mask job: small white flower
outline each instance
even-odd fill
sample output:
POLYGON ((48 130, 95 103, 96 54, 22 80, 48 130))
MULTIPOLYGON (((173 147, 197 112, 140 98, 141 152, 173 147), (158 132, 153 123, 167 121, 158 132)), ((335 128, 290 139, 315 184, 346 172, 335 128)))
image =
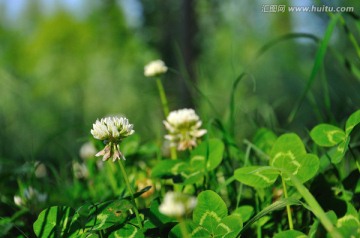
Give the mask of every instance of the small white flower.
POLYGON ((152 77, 160 75, 166 73, 168 68, 166 67, 165 63, 161 60, 156 60, 151 62, 144 67, 144 75, 147 77, 152 77))
POLYGON ((22 198, 21 197, 16 195, 15 197, 14 195, 14 203, 18 206, 20 207, 25 205, 25 204, 22 198))
POLYGON ((103 140, 106 144, 105 148, 96 154, 96 156, 103 156, 103 160, 105 161, 111 157, 112 157, 114 161, 123 157, 120 151, 119 143, 125 138, 130 135, 134 134, 133 125, 129 123, 128 119, 124 117, 107 117, 97 121, 93 124, 93 128, 91 132, 95 139, 103 140))
POLYGON ((36 161, 34 167, 35 165, 35 176, 38 178, 42 178, 47 176, 47 170, 45 165, 39 161, 36 161))
POLYGON ((79 162, 73 162, 72 166, 73 170, 73 171, 75 178, 80 179, 85 179, 89 177, 89 172, 87 166, 83 163, 80 164, 79 162))
POLYGON ((80 157, 84 160, 88 159, 93 157, 96 152, 96 149, 92 142, 87 142, 83 144, 80 149, 79 152, 80 157))
POLYGON ((31 187, 29 187, 23 190, 23 196, 14 196, 14 203, 18 206, 30 206, 33 204, 37 204, 45 202, 47 198, 47 194, 43 194, 41 193, 37 190, 31 187))
POLYGON ((180 150, 192 149, 192 148, 197 146, 197 140, 208 132, 204 129, 200 129, 202 122, 196 114, 193 109, 180 109, 182 110, 172 111, 167 117, 166 121, 163 121, 164 124, 169 133, 169 134, 164 137, 171 142, 171 146, 177 146, 177 149, 180 150))
POLYGON ((159 206, 159 210, 161 213, 170 217, 181 217, 192 211, 195 207, 197 203, 197 201, 195 197, 190 196, 183 194, 175 192, 170 192, 166 193, 162 204, 159 206))

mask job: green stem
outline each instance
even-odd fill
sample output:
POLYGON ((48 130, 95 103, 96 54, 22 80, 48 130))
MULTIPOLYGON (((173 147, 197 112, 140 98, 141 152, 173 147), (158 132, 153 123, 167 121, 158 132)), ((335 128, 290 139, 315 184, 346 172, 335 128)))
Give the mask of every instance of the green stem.
POLYGON ((183 222, 183 220, 181 218, 177 219, 179 220, 179 224, 181 232, 183 238, 189 238, 191 237, 189 233, 188 232, 185 222, 183 222))
MULTIPOLYGON (((260 222, 258 220, 257 225, 257 238, 262 238, 262 231, 260 222)), ((260 199, 258 195, 255 196, 256 209, 257 213, 260 212, 260 201, 259 201, 260 199)))
POLYGON ((125 157, 119 152, 120 153, 122 158, 119 159, 119 162, 122 174, 125 181, 126 185, 131 197, 131 200, 134 206, 134 210, 139 227, 142 229, 143 227, 139 213, 137 207, 134 196, 134 193, 131 187, 126 171, 122 161, 123 158, 125 161, 125 157))
POLYGON ((173 159, 173 160, 177 159, 177 156, 176 147, 170 147, 171 159, 173 159))
POLYGON ((166 96, 165 91, 160 78, 157 78, 156 81, 160 97, 165 118, 169 115, 169 109, 167 100, 166 96))
MULTIPOLYGON (((246 167, 248 163, 251 149, 252 147, 249 143, 246 150, 246 152, 244 161, 244 165, 242 166, 246 167)), ((237 198, 237 202, 236 207, 238 208, 240 204, 241 198, 243 191, 243 183, 241 183, 240 186, 237 198)))
POLYGON ((107 178, 114 193, 116 193, 118 190, 118 186, 117 181, 115 177, 115 175, 114 175, 116 170, 115 169, 114 164, 110 163, 109 162, 107 167, 106 165, 106 169, 108 174, 107 178))
MULTIPOLYGON (((157 85, 160 97, 161 103, 162 103, 162 107, 165 119, 169 114, 169 108, 167 99, 163 85, 159 76, 156 80, 157 85)), ((177 159, 176 147, 170 147, 171 158, 173 159, 177 159)))
POLYGON ((226 179, 224 183, 220 183, 216 190, 217 194, 218 193, 224 188, 228 187, 229 185, 230 184, 235 181, 235 177, 233 176, 229 177, 228 179, 226 179))
POLYGON ((343 238, 343 237, 338 231, 319 204, 313 196, 309 191, 300 181, 297 177, 290 174, 291 175, 289 175, 293 184, 309 206, 310 206, 311 210, 320 221, 324 227, 329 233, 331 237, 336 238, 343 238))
MULTIPOLYGON (((289 227, 290 230, 293 230, 293 224, 291 210, 289 203, 288 205, 287 203, 286 207, 288 219, 289 227)), ((284 176, 281 176, 283 189, 285 198, 287 199, 288 197, 287 190, 284 178, 282 177, 284 176)))
POLYGON ((268 155, 255 145, 249 141, 245 139, 244 141, 244 145, 245 144, 249 146, 256 152, 262 155, 266 160, 270 160, 270 159, 269 155, 268 155))

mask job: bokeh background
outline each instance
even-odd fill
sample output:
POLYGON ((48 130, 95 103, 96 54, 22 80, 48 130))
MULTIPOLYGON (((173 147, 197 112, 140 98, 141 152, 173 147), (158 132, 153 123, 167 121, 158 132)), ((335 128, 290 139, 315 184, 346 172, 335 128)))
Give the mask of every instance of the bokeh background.
POLYGON ((234 82, 242 73, 246 73, 236 88, 234 113, 236 119, 234 127, 237 143, 241 144, 244 138, 250 138, 258 127, 267 127, 278 133, 292 131, 304 135, 316 124, 323 122, 342 124, 349 114, 360 108, 360 67, 359 54, 350 39, 349 31, 355 42, 360 45, 360 2, 356 0, 333 0, 323 1, 301 0, 228 0, 224 1, 208 0, 30 0, 0 0, 0 194, 1 202, 9 204, 8 198, 17 190, 19 179, 23 179, 29 166, 39 161, 56 170, 68 170, 73 160, 79 159, 79 149, 90 137, 90 130, 95 119, 110 115, 125 115, 133 123, 142 143, 150 141, 161 141, 164 134, 162 110, 155 81, 144 77, 143 68, 150 60, 163 59, 170 69, 163 79, 171 110, 187 107, 195 108, 205 123, 215 118, 227 122, 229 117, 229 101, 234 82), (342 14, 347 26, 338 23, 332 35, 325 58, 310 90, 315 104, 306 97, 294 119, 288 120, 292 110, 304 91, 315 61, 315 54, 325 33, 330 17, 328 13, 284 12, 271 13, 263 12, 262 7, 269 4, 292 6, 330 5, 337 6, 354 6, 354 12, 342 14), (278 38, 283 40, 273 44, 278 38))

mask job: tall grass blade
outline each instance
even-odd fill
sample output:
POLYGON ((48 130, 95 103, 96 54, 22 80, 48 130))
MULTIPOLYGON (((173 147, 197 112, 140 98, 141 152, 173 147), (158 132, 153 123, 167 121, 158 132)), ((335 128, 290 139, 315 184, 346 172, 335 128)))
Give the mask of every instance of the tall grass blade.
POLYGON ((285 198, 287 199, 283 199, 279 200, 268 206, 261 211, 248 221, 238 235, 239 236, 249 227, 255 222, 259 220, 259 219, 272 212, 277 210, 282 209, 288 205, 302 205, 302 204, 299 200, 292 198, 285 198))
POLYGON ((234 132, 235 122, 235 94, 237 87, 242 79, 244 79, 242 78, 248 74, 245 73, 243 73, 237 77, 234 82, 233 85, 230 97, 230 112, 229 125, 229 129, 231 136, 234 136, 235 130, 234 132))
MULTIPOLYGON (((321 70, 320 74, 320 78, 323 90, 324 102, 325 108, 328 116, 332 118, 330 119, 333 119, 333 113, 331 113, 331 104, 330 93, 328 84, 326 75, 324 71, 325 70, 321 70)), ((323 66, 322 68, 324 68, 323 66)))
POLYGON ((288 118, 288 123, 292 122, 299 110, 306 96, 309 92, 317 74, 320 69, 321 69, 327 49, 327 47, 331 38, 334 29, 337 23, 340 18, 340 14, 338 14, 333 16, 328 25, 323 39, 321 42, 316 54, 314 65, 312 69, 311 74, 301 95, 294 108, 290 114, 288 118))
MULTIPOLYGON (((354 35, 350 30, 347 25, 345 20, 340 14, 340 22, 343 27, 345 32, 349 39, 349 40, 355 49, 356 52, 358 57, 360 58, 360 49, 359 44, 358 44, 354 35)), ((334 16, 331 14, 330 12, 331 16, 334 16)))
POLYGON ((331 237, 336 238, 343 238, 343 236, 338 232, 336 228, 329 219, 324 211, 316 200, 306 187, 301 183, 299 179, 291 174, 289 174, 291 181, 298 191, 303 197, 311 209, 311 210, 320 221, 324 227, 329 233, 331 237))
POLYGON ((312 40, 316 43, 320 43, 320 39, 316 36, 312 34, 306 33, 290 33, 281 36, 275 39, 270 41, 260 48, 256 54, 255 58, 258 58, 271 48, 276 45, 284 41, 300 38, 306 38, 312 40))

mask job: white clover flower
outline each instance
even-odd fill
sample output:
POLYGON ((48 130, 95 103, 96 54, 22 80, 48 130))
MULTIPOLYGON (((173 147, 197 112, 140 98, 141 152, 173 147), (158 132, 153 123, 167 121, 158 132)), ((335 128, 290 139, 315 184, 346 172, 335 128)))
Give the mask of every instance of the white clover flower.
POLYGON ((180 150, 192 149, 192 148, 197 146, 197 142, 200 137, 207 133, 207 130, 203 129, 200 129, 202 122, 196 114, 193 109, 180 109, 182 110, 172 111, 167 117, 166 121, 163 121, 164 124, 169 133, 169 134, 164 137, 171 142, 171 146, 177 146, 177 149, 180 150))
POLYGON ((89 176, 89 172, 87 167, 86 164, 77 162, 73 162, 72 166, 73 170, 73 171, 75 178, 80 179, 87 179, 89 176))
POLYGON ((167 192, 165 195, 163 202, 159 207, 159 210, 161 213, 170 217, 182 217, 187 214, 191 212, 195 207, 197 203, 197 201, 195 197, 190 196, 176 192, 167 192))
POLYGON ((16 195, 14 197, 14 203, 18 206, 20 207, 25 205, 25 203, 21 197, 16 195))
POLYGON ((80 157, 84 160, 88 159, 93 157, 96 152, 96 149, 92 142, 87 142, 83 144, 80 149, 79 152, 80 157))
POLYGON ((103 160, 105 161, 112 157, 114 161, 123 157, 120 151, 119 143, 125 138, 130 135, 134 134, 133 125, 129 123, 128 119, 124 117, 107 117, 97 121, 93 124, 93 128, 91 132, 95 139, 103 140, 106 144, 105 148, 96 154, 96 156, 103 156, 103 160))
POLYGON ((47 171, 46 167, 42 162, 38 161, 36 161, 34 165, 35 167, 35 176, 38 178, 42 178, 47 176, 47 171))
POLYGON ((93 135, 95 139, 104 140, 109 140, 115 142, 119 142, 124 138, 134 133, 133 126, 133 125, 129 123, 128 119, 124 117, 107 117, 96 121, 93 125, 93 129, 91 130, 91 134, 93 135))
POLYGON ((147 77, 152 77, 160 75, 166 73, 168 68, 166 67, 165 63, 161 60, 155 60, 151 62, 144 67, 144 75, 147 77))

